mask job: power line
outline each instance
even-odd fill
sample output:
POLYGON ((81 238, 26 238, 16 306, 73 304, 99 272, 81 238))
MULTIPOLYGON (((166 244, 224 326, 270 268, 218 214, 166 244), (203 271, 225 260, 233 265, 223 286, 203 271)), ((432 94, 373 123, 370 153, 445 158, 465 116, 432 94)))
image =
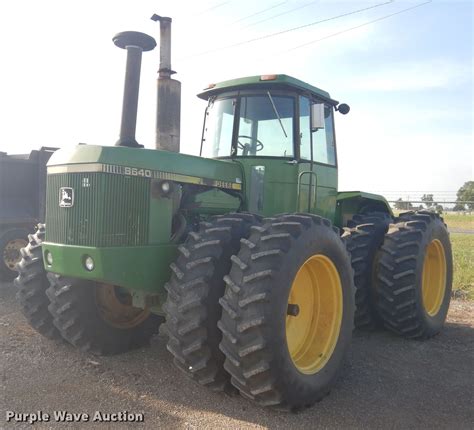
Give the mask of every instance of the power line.
POLYGON ((356 26, 337 32, 315 40, 302 44, 283 52, 289 52, 309 45, 340 35, 345 33, 368 25, 394 16, 425 5, 433 2, 430 0, 408 8, 403 9, 399 11, 367 22, 360 25, 356 26))
POLYGON ((317 0, 294 8, 283 12, 253 23, 247 25, 242 28, 246 28, 254 26, 263 23, 281 16, 284 15, 288 14, 306 7, 319 2, 321 0, 317 0))
POLYGON ((231 25, 233 25, 240 22, 252 17, 259 15, 263 13, 274 9, 283 5, 287 3, 287 0, 286 0, 282 2, 266 8, 246 16, 235 21, 230 24, 231 25))
POLYGON ((389 0, 381 3, 342 14, 321 20, 284 30, 278 32, 272 33, 255 38, 243 41, 230 45, 213 49, 185 57, 186 58, 190 58, 198 56, 204 55, 225 49, 233 48, 239 46, 273 37, 312 26, 331 21, 340 18, 348 16, 365 11, 386 5, 391 3, 395 0, 389 0))
POLYGON ((194 16, 199 16, 214 10, 223 6, 231 2, 229 0, 217 4, 217 5, 212 6, 202 11, 195 14, 194 16))

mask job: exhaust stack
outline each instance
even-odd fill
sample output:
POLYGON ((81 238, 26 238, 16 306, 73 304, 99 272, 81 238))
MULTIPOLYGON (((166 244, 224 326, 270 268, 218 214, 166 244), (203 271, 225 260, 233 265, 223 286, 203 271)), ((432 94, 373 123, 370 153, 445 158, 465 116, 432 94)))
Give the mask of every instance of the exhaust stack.
POLYGON ((140 77, 142 52, 150 51, 154 49, 156 45, 155 39, 148 35, 138 32, 129 31, 119 33, 113 37, 113 42, 118 47, 127 50, 127 57, 124 90, 120 136, 115 145, 137 148, 143 148, 143 145, 138 144, 135 138, 140 77))
POLYGON ((181 94, 181 84, 178 80, 171 79, 171 75, 177 73, 171 69, 171 25, 172 19, 168 17, 164 17, 154 14, 150 19, 160 22, 160 64, 158 72, 157 89, 156 144, 156 149, 161 149, 174 152, 179 152, 180 148, 180 116, 181 94))

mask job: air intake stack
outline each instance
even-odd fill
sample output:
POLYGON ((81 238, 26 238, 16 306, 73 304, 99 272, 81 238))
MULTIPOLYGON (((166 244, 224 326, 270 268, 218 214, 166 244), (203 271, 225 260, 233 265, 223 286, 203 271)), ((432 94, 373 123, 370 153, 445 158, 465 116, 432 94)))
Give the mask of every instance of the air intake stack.
POLYGON ((159 76, 157 82, 157 109, 156 132, 156 148, 174 152, 179 152, 180 148, 180 115, 181 93, 181 84, 178 80, 171 79, 171 74, 177 73, 171 69, 171 25, 172 19, 168 17, 164 17, 154 14, 150 19, 160 22, 160 64, 158 72, 159 76))
POLYGON ((150 51, 154 49, 156 45, 155 39, 150 36, 143 33, 131 31, 119 33, 113 37, 113 41, 116 46, 127 50, 127 58, 123 101, 121 127, 119 140, 116 142, 116 146, 122 146, 138 148, 142 148, 144 146, 139 144, 135 138, 140 77, 142 52, 150 51))

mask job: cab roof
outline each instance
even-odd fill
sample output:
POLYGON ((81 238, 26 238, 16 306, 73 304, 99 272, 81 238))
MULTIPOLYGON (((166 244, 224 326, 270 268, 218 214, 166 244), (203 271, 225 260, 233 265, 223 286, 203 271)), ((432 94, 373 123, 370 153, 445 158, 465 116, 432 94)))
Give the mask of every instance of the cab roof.
POLYGON ((212 96, 229 91, 233 91, 241 89, 278 88, 286 89, 296 91, 304 94, 308 94, 321 99, 333 105, 337 105, 338 101, 331 99, 329 93, 295 78, 284 74, 278 74, 276 75, 261 75, 234 79, 221 82, 216 84, 212 84, 202 92, 198 94, 199 98, 207 100, 212 96))

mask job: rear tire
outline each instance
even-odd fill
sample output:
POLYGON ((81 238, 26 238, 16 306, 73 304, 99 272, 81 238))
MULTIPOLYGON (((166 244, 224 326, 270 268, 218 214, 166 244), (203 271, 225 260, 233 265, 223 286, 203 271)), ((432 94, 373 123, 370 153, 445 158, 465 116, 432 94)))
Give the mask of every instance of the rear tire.
POLYGON ((375 212, 364 214, 357 214, 348 222, 348 226, 342 236, 351 255, 351 260, 354 271, 354 282, 356 290, 355 297, 356 308, 355 312, 354 321, 355 327, 364 330, 370 330, 375 328, 381 324, 375 308, 374 287, 375 282, 374 277, 375 261, 379 250, 384 240, 384 236, 393 220, 389 214, 381 212, 375 212))
POLYGON ((27 246, 29 231, 23 228, 12 228, 1 233, 0 240, 0 281, 11 282, 18 276, 18 272, 16 269, 17 264, 21 261, 22 258, 21 249, 27 246))
POLYGON ((53 324, 53 318, 48 309, 50 302, 46 294, 49 283, 46 272, 43 265, 43 258, 41 244, 44 239, 45 231, 44 225, 40 224, 37 232, 33 235, 29 235, 29 242, 27 246, 21 250, 22 259, 18 265, 19 274, 15 281, 15 285, 17 288, 17 298, 23 314, 32 328, 44 336, 50 339, 60 339, 61 337, 59 332, 53 324))
POLYGON ((332 228, 330 221, 310 214, 291 214, 268 219, 263 227, 254 227, 248 240, 243 239, 241 250, 234 259, 230 274, 224 278, 227 285, 224 298, 220 301, 223 308, 222 318, 219 324, 223 337, 220 347, 226 356, 225 368, 232 376, 231 382, 243 396, 263 406, 271 406, 279 409, 295 411, 312 405, 328 394, 335 381, 350 343, 353 329, 354 305, 353 271, 348 253, 336 229, 332 228), (318 324, 323 319, 327 324, 318 324))
POLYGON ((377 267, 376 302, 378 311, 384 322, 386 328, 406 338, 427 339, 437 334, 442 328, 446 319, 451 297, 453 267, 451 246, 447 229, 439 215, 426 211, 402 214, 396 224, 391 225, 385 237, 377 267))
MULTIPOLYGON (((115 287, 82 280, 66 278, 53 274, 48 274, 51 286, 46 290, 50 301, 49 310, 54 318, 54 324, 65 340, 84 351, 100 355, 109 355, 121 353, 148 344, 153 334, 157 333, 162 318, 126 304, 125 313, 118 304, 121 314, 115 315, 107 307, 108 305, 102 297, 109 297, 113 288, 113 295, 119 295, 115 287), (132 315, 124 314, 131 311, 132 315)), ((111 303, 111 308, 116 303, 111 303)))
POLYGON ((171 265, 172 277, 165 287, 168 293, 164 308, 166 315, 165 331, 169 337, 167 348, 174 357, 174 364, 197 382, 215 391, 235 391, 230 383, 230 377, 223 367, 225 357, 219 348, 222 335, 216 324, 221 317, 222 310, 218 300, 223 296, 225 288, 223 277, 229 272, 231 264, 231 256, 239 251, 241 238, 249 237, 251 225, 259 224, 259 218, 251 214, 239 213, 231 213, 215 217, 209 222, 202 223, 198 232, 191 232, 185 242, 179 247, 180 255, 175 263, 171 265))

